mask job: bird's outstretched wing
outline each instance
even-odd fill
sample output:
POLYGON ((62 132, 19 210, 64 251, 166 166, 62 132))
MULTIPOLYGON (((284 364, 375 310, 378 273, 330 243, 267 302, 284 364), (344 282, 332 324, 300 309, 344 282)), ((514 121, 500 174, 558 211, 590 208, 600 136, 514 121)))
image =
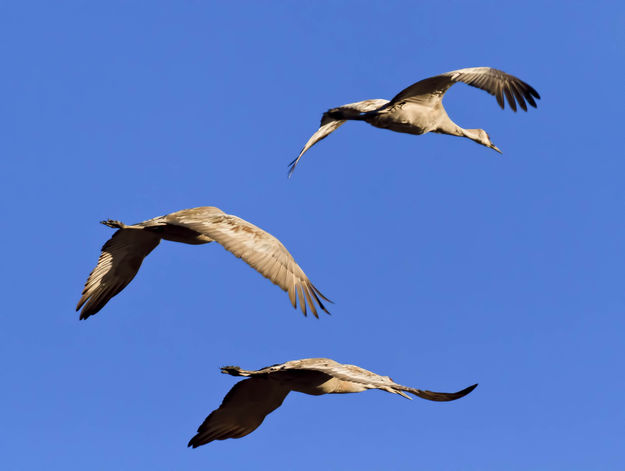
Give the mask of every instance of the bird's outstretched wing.
POLYGON ((297 307, 297 299, 303 314, 307 314, 307 303, 314 316, 318 317, 316 303, 324 312, 329 313, 320 298, 330 302, 311 282, 282 243, 272 235, 252 224, 238 217, 215 211, 213 207, 201 207, 181 211, 167 215, 162 219, 168 224, 182 226, 205 235, 220 244, 227 250, 243 260, 250 266, 284 290, 288 292, 293 307, 297 307))
POLYGON ((389 377, 376 374, 370 371, 354 365, 345 364, 341 364, 333 360, 324 358, 312 358, 292 361, 277 365, 270 366, 258 371, 259 373, 289 370, 308 370, 321 372, 336 378, 340 380, 358 383, 363 385, 369 389, 380 389, 409 398, 404 392, 408 392, 422 398, 433 401, 450 401, 458 399, 470 393, 478 385, 476 384, 455 393, 447 393, 435 392, 407 387, 396 383, 389 377))
POLYGON ((144 258, 159 244, 161 238, 149 232, 136 228, 118 229, 111 238, 104 244, 97 264, 88 278, 76 308, 76 312, 84 305, 80 315, 80 319, 85 319, 99 311, 110 299, 121 291, 134 277, 138 271, 144 258))
POLYGON ((517 110, 517 102, 523 110, 527 111, 526 100, 531 106, 536 107, 535 98, 540 99, 538 92, 532 87, 518 78, 496 69, 488 67, 476 67, 456 70, 422 80, 408 87, 395 96, 391 101, 391 105, 403 102, 411 102, 432 105, 440 101, 447 90, 455 83, 462 82, 481 89, 496 97, 498 103, 503 110, 504 107, 504 94, 513 111, 517 110))
POLYGON ((356 115, 375 110, 388 103, 388 101, 383 99, 372 99, 344 105, 340 107, 329 110, 323 114, 321 121, 320 127, 310 138, 302 149, 298 157, 289 164, 289 170, 288 175, 290 178, 294 171, 296 166, 303 155, 308 149, 344 124, 346 120, 333 117, 331 115, 344 115, 348 116, 350 113, 356 115))
POLYGON ((260 426, 266 416, 280 406, 288 394, 290 390, 276 381, 265 378, 250 378, 239 382, 228 392, 219 408, 212 412, 199 427, 196 435, 189 441, 188 446, 195 448, 215 440, 222 440, 230 438, 240 438, 250 433, 260 426))

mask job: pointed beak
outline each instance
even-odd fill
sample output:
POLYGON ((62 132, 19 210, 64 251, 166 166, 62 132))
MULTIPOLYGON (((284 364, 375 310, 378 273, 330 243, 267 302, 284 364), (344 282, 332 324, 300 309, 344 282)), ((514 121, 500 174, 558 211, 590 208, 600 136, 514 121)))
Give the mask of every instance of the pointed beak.
POLYGON ((499 153, 502 154, 502 151, 497 147, 493 144, 492 143, 489 147, 493 149, 499 153))

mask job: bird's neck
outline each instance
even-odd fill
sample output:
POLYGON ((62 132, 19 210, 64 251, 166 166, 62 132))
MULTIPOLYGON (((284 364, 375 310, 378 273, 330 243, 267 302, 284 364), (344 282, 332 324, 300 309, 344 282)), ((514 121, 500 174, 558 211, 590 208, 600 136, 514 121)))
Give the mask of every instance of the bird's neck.
POLYGON ((446 115, 440 124, 436 132, 438 132, 461 137, 466 137, 476 141, 479 135, 478 129, 465 129, 459 126, 455 123, 446 115))
POLYGON ((459 126, 452 121, 447 116, 447 119, 443 121, 435 132, 436 132, 468 138, 482 145, 489 145, 483 141, 483 130, 479 129, 465 129, 459 126))
POLYGON ((482 139, 480 129, 465 129, 457 127, 461 130, 462 134, 459 134, 470 139, 480 144, 485 145, 483 144, 482 139))

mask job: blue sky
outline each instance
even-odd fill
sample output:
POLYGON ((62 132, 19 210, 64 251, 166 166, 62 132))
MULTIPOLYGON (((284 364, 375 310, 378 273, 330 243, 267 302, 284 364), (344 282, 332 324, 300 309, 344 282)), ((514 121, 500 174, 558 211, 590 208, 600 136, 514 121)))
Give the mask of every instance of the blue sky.
POLYGON ((3 304, 0 316, 0 456, 6 470, 338 469, 545 470, 623 469, 625 463, 624 353, 625 163, 621 140, 625 8, 621 2, 509 2, 179 2, 32 2, 6 2, 0 7, 3 99, 0 180, 3 304), (319 289, 335 302, 328 317, 306 318, 290 308, 287 295, 217 245, 193 246, 163 242, 146 261, 136 279, 97 315, 81 323, 73 308, 111 230, 97 222, 110 217, 130 223, 199 205, 212 205, 251 221, 280 238, 319 289), (233 364, 252 369, 288 360, 321 356, 359 365, 414 387, 453 392, 478 381, 481 385, 468 397, 449 404, 407 400, 381 392, 315 397, 294 393, 251 435, 190 450, 185 445, 207 414, 217 406, 236 379, 219 374, 219 366, 233 364), (321 114, 328 108, 368 98, 388 98, 417 80, 456 68, 490 65, 518 76, 539 90, 543 100, 527 113, 499 109, 493 96, 465 85, 453 86, 444 99, 451 118, 464 128, 485 128, 503 155, 463 139, 439 135, 409 136, 350 122, 308 152, 289 181, 286 167, 317 127, 321 114))

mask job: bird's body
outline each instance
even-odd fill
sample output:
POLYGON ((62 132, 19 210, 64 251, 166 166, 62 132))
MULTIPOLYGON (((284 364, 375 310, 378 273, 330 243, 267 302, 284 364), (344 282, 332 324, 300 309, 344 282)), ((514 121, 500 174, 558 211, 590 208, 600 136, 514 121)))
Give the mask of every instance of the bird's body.
POLYGON ((365 118, 365 121, 376 127, 398 132, 416 135, 420 135, 437 130, 445 120, 444 118, 449 119, 442 105, 439 113, 430 113, 428 107, 418 104, 414 104, 408 105, 403 103, 401 104, 391 105, 376 112, 365 118))
POLYGON ((484 90, 495 96, 500 106, 504 109, 504 94, 512 110, 516 111, 517 104, 527 112, 526 102, 536 108, 535 98, 540 99, 539 94, 529 85, 517 78, 499 70, 487 67, 477 67, 456 70, 422 80, 403 90, 390 101, 383 99, 366 100, 345 105, 331 109, 323 114, 319 130, 310 138, 297 157, 290 165, 289 176, 293 173, 295 167, 305 152, 317 142, 325 138, 348 120, 364 121, 376 127, 409 134, 420 135, 430 132, 466 137, 480 144, 501 152, 491 141, 487 133, 482 129, 465 129, 454 123, 448 115, 442 103, 443 96, 454 83, 462 82, 484 90))
POLYGON ((105 243, 97 265, 88 278, 76 311, 83 307, 80 318, 84 319, 98 312, 111 298, 117 294, 134 278, 146 256, 159 244, 161 239, 193 245, 204 244, 215 241, 287 292, 294 308, 299 303, 303 313, 307 313, 306 304, 317 317, 316 305, 327 312, 319 297, 328 300, 313 285, 287 250, 278 239, 254 225, 233 215, 229 215, 215 207, 199 207, 179 211, 131 225, 112 220, 102 221, 105 225, 118 229, 110 240, 105 243))
POLYGON ((354 365, 342 364, 327 358, 314 358, 292 361, 263 368, 259 370, 244 370, 235 366, 222 367, 222 372, 235 376, 243 376, 248 378, 236 384, 225 397, 220 407, 211 413, 198 429, 198 433, 190 440, 189 446, 197 447, 215 440, 222 440, 230 438, 239 438, 252 432, 260 425, 268 414, 280 406, 290 391, 313 395, 356 393, 371 389, 379 389, 408 398, 407 392, 428 400, 442 402, 456 400, 470 393, 478 385, 474 385, 455 393, 443 393, 428 391, 408 387, 395 383, 389 376, 382 376, 354 365))

